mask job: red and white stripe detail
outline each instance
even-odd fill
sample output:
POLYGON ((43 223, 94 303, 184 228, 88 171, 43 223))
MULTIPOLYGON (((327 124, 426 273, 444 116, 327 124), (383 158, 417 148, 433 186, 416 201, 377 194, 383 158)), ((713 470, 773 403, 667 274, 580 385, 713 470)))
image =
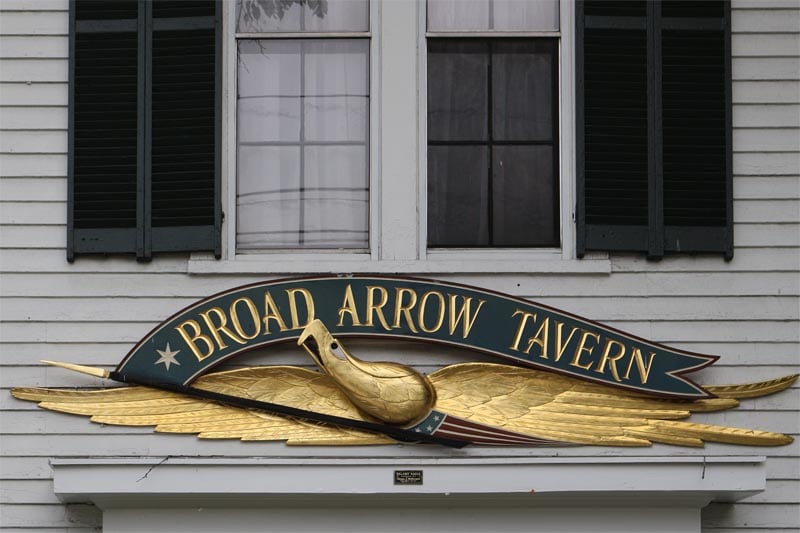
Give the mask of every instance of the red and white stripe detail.
POLYGON ((432 433, 433 435, 467 441, 477 444, 496 445, 518 445, 523 446, 538 445, 542 446, 553 445, 564 445, 569 443, 538 438, 527 435, 473 422, 447 414, 437 428, 432 433))

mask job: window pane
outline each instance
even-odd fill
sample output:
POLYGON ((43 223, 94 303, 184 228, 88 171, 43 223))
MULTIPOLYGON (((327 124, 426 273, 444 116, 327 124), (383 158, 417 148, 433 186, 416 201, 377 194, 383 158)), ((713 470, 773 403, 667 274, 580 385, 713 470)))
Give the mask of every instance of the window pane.
POLYGON ((368 127, 368 99, 364 97, 309 97, 304 99, 305 133, 307 140, 331 141, 355 141, 366 142, 368 127))
POLYGON ((488 139, 488 80, 489 48, 487 42, 462 40, 448 41, 430 40, 428 50, 428 140, 463 140, 484 141, 488 139))
POLYGON ((366 166, 366 146, 346 146, 329 145, 325 146, 305 146, 305 177, 303 221, 303 239, 306 246, 321 247, 368 248, 368 174, 366 166))
POLYGON ((238 249, 293 248, 368 248, 369 187, 368 168, 369 109, 368 80, 368 40, 310 40, 279 41, 275 40, 241 41, 240 46, 239 77, 239 96, 237 104, 238 136, 237 243, 238 249))
POLYGON ((462 31, 489 30, 506 31, 510 30, 521 31, 555 31, 559 29, 559 0, 428 0, 428 21, 427 25, 428 31, 462 31))
POLYGON ((499 30, 520 30, 555 31, 559 29, 559 0, 493 0, 493 24, 492 29, 499 30))
POLYGON ((495 140, 538 141, 551 141, 553 137, 553 78, 554 46, 552 41, 512 41, 495 43, 493 49, 492 63, 493 135, 495 140))
POLYGON ((296 146, 240 146, 238 151, 237 188, 237 249, 255 249, 268 247, 295 246, 299 245, 300 209, 299 199, 300 171, 300 149, 296 146))
POLYGON ((428 152, 428 241, 430 246, 485 246, 489 244, 488 219, 488 185, 487 181, 488 153, 487 146, 430 146, 428 152))
POLYGON ((489 30, 489 0, 428 0, 428 31, 489 30))
POLYGON ((294 0, 237 0, 237 33, 277 32, 369 31, 369 21, 368 0, 327 0, 298 2, 294 0))
POLYGON ((493 246, 558 246, 557 201, 554 191, 555 181, 553 173, 553 148, 549 146, 495 146, 493 150, 492 175, 493 231, 493 246))

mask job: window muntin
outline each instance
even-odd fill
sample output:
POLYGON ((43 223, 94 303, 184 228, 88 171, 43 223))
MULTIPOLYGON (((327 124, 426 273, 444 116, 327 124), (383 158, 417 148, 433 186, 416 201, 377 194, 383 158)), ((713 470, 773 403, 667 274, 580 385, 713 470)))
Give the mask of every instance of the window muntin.
POLYGON ((290 4, 280 13, 266 13, 262 3, 245 0, 238 3, 237 31, 250 33, 259 32, 254 38, 238 38, 236 243, 237 251, 253 251, 271 249, 336 249, 363 250, 369 248, 369 39, 356 33, 352 39, 338 32, 335 39, 325 39, 325 31, 363 31, 368 29, 368 5, 366 1, 343 0, 326 2, 324 10, 316 11, 307 4, 290 4), (281 31, 310 33, 312 38, 279 39, 281 31))
POLYGON ((557 98, 557 42, 553 39, 488 39, 484 38, 454 39, 437 38, 428 40, 428 247, 512 247, 559 246, 557 98))

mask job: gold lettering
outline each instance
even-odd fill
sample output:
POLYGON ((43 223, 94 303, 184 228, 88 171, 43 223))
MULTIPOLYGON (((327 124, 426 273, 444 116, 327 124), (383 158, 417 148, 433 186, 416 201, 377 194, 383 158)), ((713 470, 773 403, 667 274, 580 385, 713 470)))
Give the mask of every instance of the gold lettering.
POLYGON ((217 307, 214 307, 200 314, 217 344, 220 350, 228 347, 226 346, 220 334, 224 334, 238 344, 245 344, 246 342, 240 338, 227 327, 227 317, 223 310, 217 307), (219 323, 215 324, 211 317, 212 314, 217 317, 219 323))
POLYGON ((546 359, 548 358, 548 341, 549 321, 549 317, 546 317, 533 337, 529 338, 527 347, 524 351, 525 354, 529 353, 533 346, 535 344, 539 345, 541 350, 539 356, 546 359))
POLYGON ((596 371, 599 373, 603 374, 605 369, 606 363, 610 363, 609 367, 612 375, 617 382, 621 381, 616 365, 619 360, 626 354, 626 346, 620 342, 611 339, 607 339, 600 362, 596 371), (611 355, 612 346, 617 346, 617 353, 611 355))
POLYGON ((391 329, 386 320, 382 309, 386 304, 388 300, 388 292, 384 287, 378 286, 367 286, 366 317, 365 326, 373 326, 373 315, 376 315, 381 324, 387 331, 391 329), (375 302, 375 295, 376 292, 380 294, 377 305, 375 302))
POLYGON ((277 324, 281 332, 289 330, 288 329, 284 320, 280 313, 279 309, 269 291, 265 291, 264 315, 262 319, 264 326, 264 335, 270 334, 269 325, 269 321, 274 320, 277 324))
POLYGON ((536 314, 523 311, 520 309, 516 309, 514 313, 512 314, 512 318, 518 314, 522 315, 522 319, 521 319, 519 324, 513 341, 510 347, 511 350, 519 351, 519 345, 527 320, 532 318, 535 322, 536 318, 536 314))
POLYGON ((261 330, 261 323, 258 315, 258 311, 254 303, 248 297, 241 297, 233 302, 230 307, 229 312, 233 326, 239 336, 246 340, 252 340, 260 334, 261 330), (244 303, 248 309, 252 317, 254 324, 254 332, 250 335, 246 334, 239 319, 236 306, 240 303, 244 303))
POLYGON ((197 359, 197 360, 201 362, 206 358, 214 354, 215 348, 213 342, 208 336, 201 334, 201 327, 196 321, 191 319, 184 322, 175 328, 181 336, 197 359), (205 343, 207 351, 203 352, 199 349, 195 342, 199 340, 205 343), (184 328, 188 326, 194 330, 193 336, 189 335, 184 328))
POLYGON ((396 329, 401 327, 400 322, 401 314, 404 316, 409 328, 411 332, 416 333, 418 332, 414 324, 411 313, 411 309, 417 304, 417 296, 415 291, 409 288, 396 288, 396 294, 394 316, 394 320, 392 327, 396 329), (410 296, 409 304, 403 305, 403 296, 406 294, 410 296))
POLYGON ((556 347, 555 362, 559 361, 571 340, 578 328, 577 327, 573 327, 570 333, 565 342, 562 343, 562 332, 564 324, 560 322, 556 322, 556 347))
POLYGON ((480 300, 474 315, 471 316, 471 311, 472 297, 466 298, 462 296, 463 302, 460 309, 456 313, 456 300, 458 295, 449 294, 450 304, 450 314, 449 319, 450 335, 453 335, 460 319, 463 327, 462 338, 466 339, 470 332, 485 300, 480 300))
POLYGON ((290 316, 292 324, 292 329, 301 329, 308 325, 315 317, 315 313, 313 297, 309 290, 304 288, 287 289, 286 291, 289 302, 290 312, 290 316), (306 304, 307 312, 307 320, 301 324, 298 317, 298 310, 296 296, 298 293, 303 296, 306 304))
POLYGON ((646 384, 649 377, 649 373, 652 367, 653 360, 656 352, 651 352, 647 364, 645 365, 643 356, 640 349, 635 346, 632 351, 631 357, 624 380, 629 380, 631 371, 634 361, 636 362, 641 379, 641 384, 646 384))
POLYGON ((578 367, 586 370, 590 369, 593 363, 591 361, 585 365, 580 364, 580 358, 583 352, 590 354, 592 353, 594 346, 588 347, 585 346, 589 336, 596 338, 594 339, 599 342, 600 337, 598 334, 583 330, 577 349, 570 364, 572 366, 578 367))
POLYGON ((344 314, 349 313, 353 326, 361 326, 362 324, 359 318, 351 285, 349 283, 346 288, 342 306, 340 307, 338 312, 339 320, 338 326, 343 326, 344 314))
POLYGON ((440 329, 444 321, 445 311, 445 299, 443 293, 436 291, 429 291, 424 293, 420 301, 420 304, 418 312, 418 322, 421 330, 428 333, 435 333, 440 329), (434 326, 430 328, 426 327, 424 319, 427 301, 430 296, 435 296, 439 301, 439 309, 437 318, 434 326))

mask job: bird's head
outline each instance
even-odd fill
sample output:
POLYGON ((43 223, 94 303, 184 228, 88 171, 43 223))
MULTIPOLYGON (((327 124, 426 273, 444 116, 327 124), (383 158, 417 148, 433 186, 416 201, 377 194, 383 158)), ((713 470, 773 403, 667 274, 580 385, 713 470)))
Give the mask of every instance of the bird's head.
POLYGON ((363 361, 349 354, 339 341, 333 336, 319 319, 315 319, 306 326, 298 339, 298 345, 302 346, 322 371, 331 377, 354 404, 368 414, 390 424, 407 424, 425 417, 435 402, 436 397, 434 387, 427 378, 408 366, 390 362, 371 362, 363 361))

